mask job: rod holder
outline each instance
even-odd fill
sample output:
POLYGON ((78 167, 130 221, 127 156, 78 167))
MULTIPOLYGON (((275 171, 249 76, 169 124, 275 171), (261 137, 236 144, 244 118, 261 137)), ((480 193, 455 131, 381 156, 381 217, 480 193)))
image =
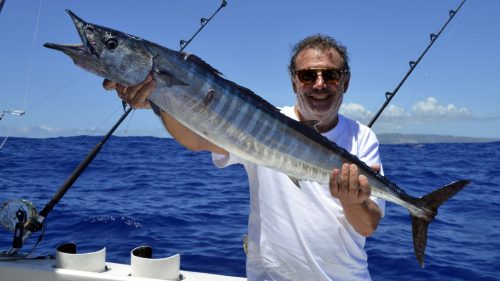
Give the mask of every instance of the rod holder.
POLYGON ((153 249, 148 246, 140 246, 131 251, 131 277, 151 278, 176 281, 184 279, 180 274, 180 253, 169 257, 155 259, 152 257, 153 249))
POLYGON ((72 243, 66 243, 61 245, 56 248, 56 267, 63 269, 68 269, 84 271, 93 272, 102 272, 106 271, 105 259, 106 255, 106 248, 93 252, 78 254, 77 251, 77 247, 76 243, 70 242, 72 243))

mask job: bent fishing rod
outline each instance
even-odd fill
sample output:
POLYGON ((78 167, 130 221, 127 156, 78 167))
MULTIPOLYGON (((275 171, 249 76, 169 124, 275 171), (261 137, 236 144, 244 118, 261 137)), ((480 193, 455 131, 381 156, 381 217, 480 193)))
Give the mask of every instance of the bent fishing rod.
POLYGON ((450 10, 448 19, 444 25, 437 34, 431 33, 430 36, 430 42, 429 44, 420 56, 416 61, 409 61, 410 68, 406 74, 396 87, 392 92, 385 92, 386 101, 384 103, 367 126, 371 128, 378 118, 388 105, 404 83, 425 55, 446 27, 460 9, 466 0, 463 0, 456 10, 450 10))
MULTIPOLYGON (((43 229, 44 222, 48 215, 82 173, 94 159, 114 132, 133 109, 132 107, 129 107, 109 131, 102 139, 88 154, 73 171, 71 174, 52 197, 50 201, 46 204, 44 208, 25 228, 19 223, 20 227, 16 229, 12 248, 6 254, 11 256, 15 255, 21 248, 24 242, 32 233, 43 229)), ((221 9, 227 6, 227 0, 222 0, 221 4, 215 12, 208 18, 200 18, 201 25, 199 28, 189 40, 180 40, 180 53, 184 50, 195 37, 210 21, 221 9)), ((19 219, 23 215, 17 216, 20 222, 23 219, 19 219)), ((34 247, 40 242, 41 238, 40 237, 34 247)), ((126 107, 124 104, 124 110, 126 107)))

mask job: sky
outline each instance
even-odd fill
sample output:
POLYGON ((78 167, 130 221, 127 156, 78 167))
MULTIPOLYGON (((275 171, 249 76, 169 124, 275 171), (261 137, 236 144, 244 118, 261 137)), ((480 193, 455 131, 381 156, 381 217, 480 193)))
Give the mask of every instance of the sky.
MULTIPOLYGON (((223 73, 226 78, 252 90, 275 106, 294 105, 295 99, 287 69, 291 47, 302 38, 318 33, 332 36, 348 47, 352 74, 349 89, 345 95, 341 113, 367 124, 385 101, 385 93, 394 90, 409 69, 409 60, 416 60, 429 44, 431 33, 438 33, 449 17, 449 10, 456 9, 463 0, 355 0, 347 1, 325 0, 293 1, 277 0, 228 0, 227 4, 184 50, 197 55, 223 73)), ((171 0, 165 1, 143 0, 92 0, 80 1, 58 0, 6 0, 0 15, 0 111, 23 110, 26 114, 18 116, 6 112, 0 122, 0 136, 45 137, 80 135, 104 135, 124 112, 120 101, 113 91, 105 91, 102 87, 102 79, 75 66, 69 58, 61 53, 43 47, 44 43, 80 43, 79 37, 65 9, 69 9, 86 21, 126 32, 175 50, 179 50, 179 41, 189 39, 199 27, 201 18, 208 18, 221 4, 221 0, 171 0)), ((401 88, 381 117, 372 127, 376 133, 434 134, 474 137, 500 138, 500 71, 499 0, 467 0, 401 88)), ((158 118, 149 110, 136 110, 121 125, 115 134, 129 136, 168 136, 158 118)))

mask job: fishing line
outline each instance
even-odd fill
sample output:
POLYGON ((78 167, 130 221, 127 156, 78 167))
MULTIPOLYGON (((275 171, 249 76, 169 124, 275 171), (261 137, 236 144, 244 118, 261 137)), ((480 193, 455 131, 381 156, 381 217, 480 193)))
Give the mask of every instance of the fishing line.
POLYGON ((26 85, 24 93, 23 109, 26 110, 27 98, 28 93, 29 91, 31 80, 33 61, 35 46, 38 35, 38 31, 39 23, 41 12, 42 4, 42 0, 40 0, 36 19, 35 24, 35 29, 31 48, 30 57, 28 68, 28 71, 26 81, 26 85))
POLYGON ((128 134, 128 130, 131 124, 133 119, 134 119, 135 115, 135 111, 136 113, 135 109, 132 113, 131 117, 130 117, 124 130, 124 135, 127 136, 128 134))
POLYGON ((449 10, 449 17, 445 24, 442 27, 437 34, 433 33, 430 34, 430 42, 426 48, 421 54, 416 61, 411 60, 409 63, 410 68, 406 74, 392 92, 386 92, 385 95, 386 100, 382 106, 377 112, 373 118, 367 126, 371 128, 378 118, 388 105, 413 71, 427 52, 429 50, 439 37, 440 35, 457 13, 465 2, 467 0, 463 0, 456 10, 449 10))
POLYGON ((2 149, 2 148, 7 140, 8 140, 9 136, 6 136, 2 142, 0 146, 0 149, 2 149))
MULTIPOLYGON (((438 53, 443 51, 438 50, 434 56, 435 58, 429 61, 424 71, 424 75, 423 77, 416 87, 403 112, 409 115, 413 113, 408 111, 411 106, 417 98, 421 93, 421 88, 428 82, 433 78, 433 70, 436 65, 440 65, 440 62, 444 57, 438 53)), ((454 37, 456 28, 460 23, 467 10, 468 3, 467 5, 464 5, 463 12, 450 27, 450 32, 447 34, 445 34, 440 44, 445 45, 454 37)), ((396 131, 401 127, 401 123, 406 122, 406 115, 402 118, 397 118, 396 125, 391 127, 392 132, 396 131)), ((425 100, 431 96, 427 97, 424 97, 425 100)))
POLYGON ((46 102, 51 98, 57 94, 58 94, 63 90, 83 77, 84 74, 80 73, 79 75, 71 80, 70 80, 64 84, 63 84, 58 88, 50 92, 49 93, 49 94, 41 98, 30 106, 30 107, 25 110, 30 111, 32 110, 32 109, 37 107, 42 104, 46 102))
MULTIPOLYGON (((21 116, 25 114, 25 111, 19 110, 3 110, 0 115, 0 121, 1 119, 2 121, 6 114, 8 115, 12 115, 21 116)), ((6 135, 2 142, 0 146, 0 149, 3 149, 2 148, 8 139, 9 138, 9 134, 6 134, 6 135)), ((16 120, 15 124, 18 124, 20 120, 18 120, 20 119, 16 120)), ((16 127, 15 125, 14 127, 16 127)))
POLYGON ((411 112, 410 114, 409 109, 413 103, 418 93, 420 93, 420 89, 429 78, 429 77, 428 73, 425 73, 423 78, 421 82, 417 86, 415 91, 413 91, 413 94, 410 99, 407 103, 402 112, 403 116, 396 118, 395 124, 393 127, 391 124, 391 133, 393 133, 397 131, 402 127, 401 123, 406 122, 407 115, 411 117, 411 112))
MULTIPOLYGON (((66 180, 59 188, 35 219, 31 221, 27 228, 29 230, 22 234, 22 244, 32 233, 42 229, 48 215, 65 194, 97 155, 113 133, 133 109, 130 105, 129 107, 125 112, 108 132, 101 140, 87 155, 72 172, 66 180)), ((181 40, 181 46, 180 51, 182 51, 191 41, 223 7, 226 7, 227 1, 223 0, 220 6, 208 19, 204 18, 200 18, 201 26, 191 38, 187 41, 181 40)), ((12 247, 7 253, 7 255, 14 255, 19 251, 22 245, 19 247, 12 247)))
POLYGON ((26 253, 22 255, 17 255, 10 258, 2 258, 7 256, 9 255, 4 255, 4 253, 0 253, 0 262, 10 262, 24 259, 29 260, 43 259, 52 258, 51 256, 41 256, 30 258, 28 258, 34 251, 38 245, 42 240, 45 234, 47 223, 44 223, 42 226, 41 232, 37 240, 30 250, 26 253))
MULTIPOLYGON (((32 72, 33 61, 35 46, 38 35, 38 31, 39 23, 41 12, 42 4, 42 0, 40 0, 35 23, 35 28, 32 43, 30 54, 30 58, 28 68, 26 80, 24 93, 23 96, 23 107, 22 105, 23 110, 23 114, 20 115, 22 115, 26 112, 27 102, 27 98, 30 86, 30 84, 32 72)), ((9 137, 9 135, 5 136, 5 137, 0 145, 0 149, 2 149, 9 137)), ((17 120, 15 124, 15 125, 19 125, 19 120, 17 120)), ((3 6, 4 2, 3 0, 0 4, 3 6)), ((0 11, 1 9, 3 7, 0 7, 0 11)))

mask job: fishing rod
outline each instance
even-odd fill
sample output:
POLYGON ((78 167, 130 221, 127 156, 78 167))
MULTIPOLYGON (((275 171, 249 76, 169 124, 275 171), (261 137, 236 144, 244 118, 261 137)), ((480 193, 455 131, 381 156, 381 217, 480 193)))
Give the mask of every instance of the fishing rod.
POLYGON ((378 111, 370 122, 369 121, 368 127, 372 127, 372 126, 390 102, 413 71, 424 56, 440 35, 449 23, 460 9, 466 0, 463 0, 456 10, 449 10, 449 18, 441 29, 437 34, 431 33, 430 36, 430 43, 420 56, 416 61, 409 61, 410 68, 404 77, 392 92, 386 92, 385 94, 386 100, 382 106, 378 111))
MULTIPOLYGON (((16 223, 15 234, 12 248, 7 253, 7 255, 15 255, 20 249, 25 240, 33 233, 42 229, 45 220, 54 207, 71 187, 81 174, 93 160, 110 137, 132 110, 133 108, 129 107, 109 131, 102 139, 88 154, 79 164, 50 200, 46 205, 43 210, 24 227, 22 222, 27 221, 26 214, 22 214, 24 206, 18 208, 16 205, 16 211, 15 215, 18 220, 18 223, 16 223), (25 228, 27 231, 23 232, 25 228)), ((222 8, 227 6, 227 0, 222 0, 222 2, 218 9, 207 19, 205 18, 201 18, 201 27, 196 32, 188 41, 182 40, 180 42, 181 47, 179 52, 182 52, 194 38, 222 8)), ((41 241, 41 236, 37 243, 41 241)))
POLYGON ((1 12, 5 2, 5 0, 0 0, 0 12, 1 12))

